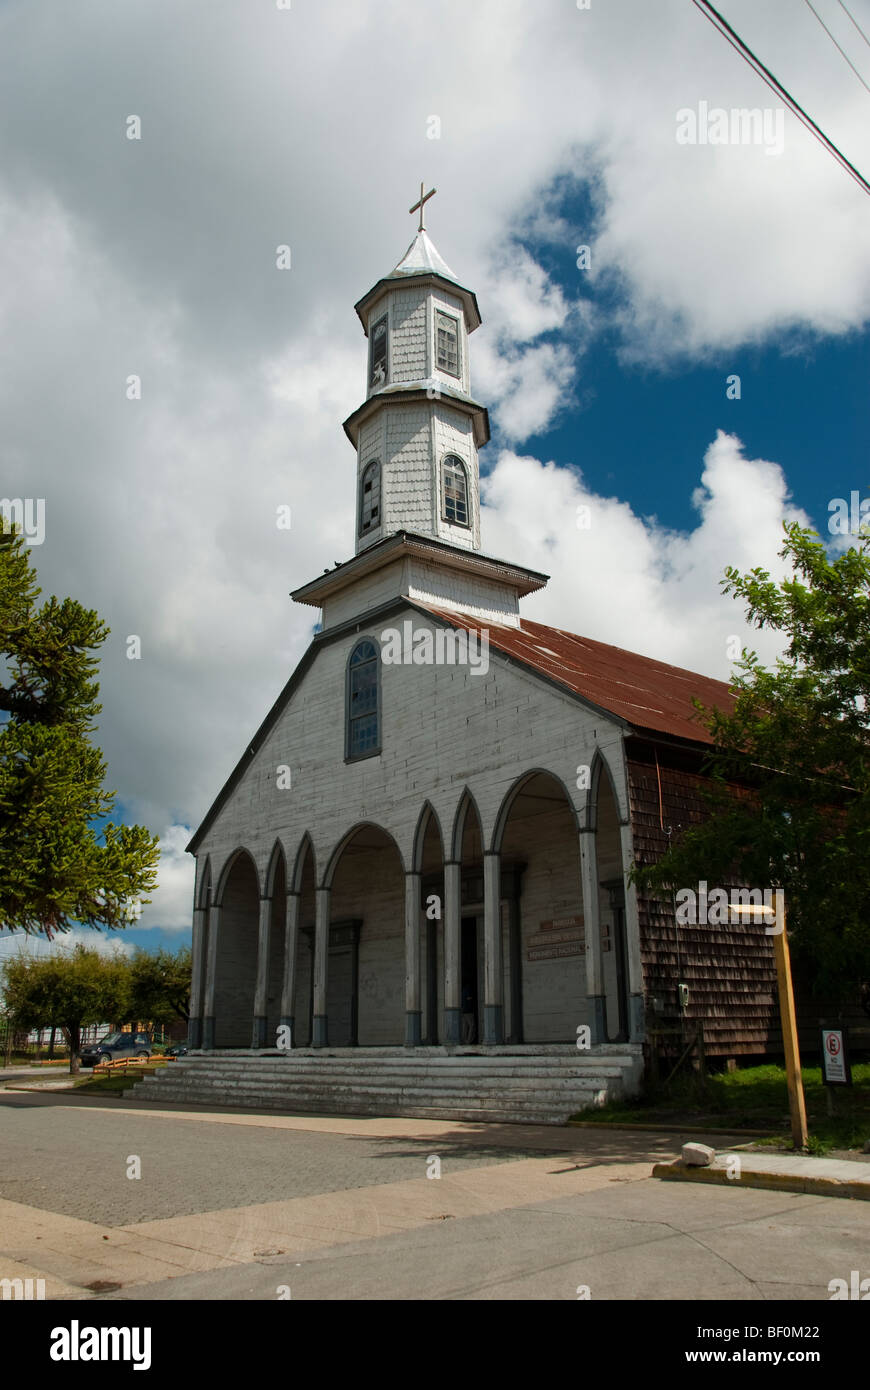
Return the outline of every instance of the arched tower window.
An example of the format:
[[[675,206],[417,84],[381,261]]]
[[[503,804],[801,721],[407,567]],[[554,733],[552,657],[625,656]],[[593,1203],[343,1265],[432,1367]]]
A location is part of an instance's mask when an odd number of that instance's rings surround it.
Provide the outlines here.
[[[378,461],[372,461],[366,465],[361,478],[360,493],[359,535],[363,536],[380,527],[380,465]]]
[[[455,455],[446,455],[442,467],[442,516],[445,521],[464,526],[469,526],[468,503],[468,484],[466,468],[463,462]]]
[[[357,644],[351,653],[348,664],[347,684],[346,757],[350,759],[367,756],[380,751],[379,705],[379,656],[377,644],[370,639],[364,639]]]

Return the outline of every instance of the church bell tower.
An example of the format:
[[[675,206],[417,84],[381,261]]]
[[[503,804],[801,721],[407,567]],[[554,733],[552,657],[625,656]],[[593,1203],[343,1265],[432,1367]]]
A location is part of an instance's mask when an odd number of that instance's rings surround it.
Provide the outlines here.
[[[355,306],[368,341],[365,400],[343,424],[357,452],[356,554],[399,532],[408,532],[469,550],[480,550],[479,449],[490,438],[487,412],[471,395],[468,341],[481,320],[475,294],[461,285],[436,249],[425,230],[425,204],[436,190],[425,193],[421,184],[421,198],[409,211],[420,211],[415,239],[394,269],[371,288]]]
[[[548,577],[481,553],[479,450],[490,438],[487,410],[471,396],[468,341],[481,320],[475,294],[460,284],[425,231],[424,209],[435,190],[425,193],[422,184],[420,198],[409,211],[420,213],[416,236],[395,269],[376,283],[355,307],[368,342],[365,400],[343,424],[356,453],[355,556],[291,593],[295,601],[320,608],[322,632],[357,619],[398,597],[481,621],[519,628],[519,598],[543,587]]]

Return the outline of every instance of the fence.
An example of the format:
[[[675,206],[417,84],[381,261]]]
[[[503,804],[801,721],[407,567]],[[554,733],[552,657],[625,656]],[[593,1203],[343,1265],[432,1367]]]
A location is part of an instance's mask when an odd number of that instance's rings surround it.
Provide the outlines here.
[[[702,1084],[706,1081],[707,1067],[703,1024],[699,1021],[693,1021],[682,1026],[660,1027],[649,1027],[645,1047],[648,1079],[651,1087],[666,1086],[680,1072],[692,1071]]]
[[[165,1062],[173,1062],[177,1060],[174,1055],[162,1055],[155,1057],[139,1057],[112,1059],[103,1059],[93,1067],[93,1074],[101,1073],[106,1074],[112,1071],[121,1070],[125,1072],[131,1067],[135,1070]]]

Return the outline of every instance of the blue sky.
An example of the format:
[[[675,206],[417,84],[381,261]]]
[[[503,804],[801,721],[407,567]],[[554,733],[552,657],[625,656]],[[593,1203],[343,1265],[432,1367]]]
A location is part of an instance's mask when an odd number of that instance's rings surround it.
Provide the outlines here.
[[[779,460],[786,471],[792,496],[826,535],[831,498],[859,489],[862,498],[870,496],[870,329],[861,326],[833,336],[800,326],[770,331],[762,343],[746,342],[698,357],[690,351],[661,362],[626,360],[620,331],[603,332],[583,359],[577,391],[548,429],[528,436],[523,448],[568,468],[580,468],[594,492],[628,497],[636,511],[672,527],[689,529],[696,521],[690,499],[697,480],[698,460],[716,429],[738,433],[750,456]],[[606,320],[625,296],[622,285],[596,282],[576,268],[575,247],[566,243],[555,248],[530,236],[522,243],[566,296],[590,301]],[[590,244],[598,218],[588,189],[561,189],[558,214]],[[498,413],[493,418],[495,449],[481,454],[482,471],[493,465],[500,440]],[[726,385],[733,373],[740,376],[740,398],[727,398]],[[657,441],[654,459],[644,454],[650,437]],[[556,342],[564,335],[558,330],[543,336]],[[819,246],[821,258],[835,253]]]
[[[584,410],[566,412],[546,435],[531,435],[524,447],[567,467],[580,466],[594,491],[628,496],[637,511],[679,528],[690,528],[694,519],[690,499],[697,477],[697,460],[716,428],[738,433],[751,455],[783,462],[794,499],[810,514],[817,529],[826,532],[830,499],[859,488],[862,498],[870,496],[870,461],[866,445],[870,434],[870,334],[865,330],[841,339],[794,345],[788,341],[727,351],[710,363],[663,372],[621,364],[604,343],[583,364]],[[734,372],[741,377],[741,399],[726,399],[726,379]],[[658,442],[656,458],[644,458],[645,441],[654,436]]]

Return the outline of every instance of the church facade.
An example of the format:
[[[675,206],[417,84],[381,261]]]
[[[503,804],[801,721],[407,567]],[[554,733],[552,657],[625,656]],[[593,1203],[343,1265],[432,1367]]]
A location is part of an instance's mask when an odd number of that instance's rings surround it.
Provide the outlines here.
[[[717,704],[729,698],[724,684],[521,617],[521,600],[546,585],[547,576],[481,550],[479,451],[490,437],[487,411],[472,395],[469,342],[481,319],[475,295],[458,281],[425,232],[421,225],[404,258],[355,305],[367,341],[366,398],[343,425],[356,454],[356,554],[292,593],[320,625],[306,653],[190,843],[196,862],[190,1041],[194,1050],[462,1049],[629,1048],[639,1052],[652,1018],[669,1013],[683,983],[683,1008],[708,1018],[708,1050],[730,1053],[764,1051],[775,1007],[770,945],[760,928],[699,929],[690,942],[661,905],[640,898],[628,876],[634,857],[660,853],[672,829],[699,814],[705,734],[693,715],[692,696]]]

